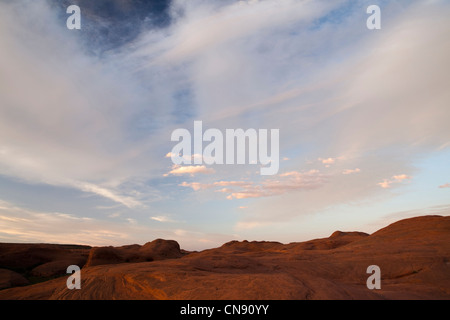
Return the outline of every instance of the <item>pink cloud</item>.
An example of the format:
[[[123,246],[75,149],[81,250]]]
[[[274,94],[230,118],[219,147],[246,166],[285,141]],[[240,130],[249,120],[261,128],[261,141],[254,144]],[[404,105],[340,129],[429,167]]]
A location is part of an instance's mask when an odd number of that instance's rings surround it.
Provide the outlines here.
[[[405,174],[400,174],[402,175],[395,175],[390,179],[384,179],[383,182],[378,183],[379,186],[386,189],[391,188],[391,185],[397,183],[399,183],[405,180],[409,180],[413,178],[412,176],[409,176]]]
[[[450,183],[446,183],[446,184],[439,186],[439,188],[450,188]]]
[[[188,183],[189,182],[184,182],[180,184],[179,185],[179,186],[188,187],[190,187],[195,191],[206,189],[208,189],[212,187],[214,185],[210,184],[204,184],[196,182]]]
[[[274,196],[297,190],[311,190],[321,187],[326,181],[326,177],[317,170],[312,170],[305,172],[300,172],[294,171],[281,174],[278,177],[265,180],[258,184],[253,182],[241,181],[220,181],[209,184],[203,184],[195,182],[190,183],[184,182],[179,186],[190,187],[196,191],[205,189],[209,189],[217,187],[223,187],[214,191],[228,194],[227,199],[234,199],[257,198]]]
[[[233,189],[227,188],[223,188],[215,191],[217,192],[228,193],[232,193],[233,191]]]
[[[397,175],[393,176],[393,179],[397,180],[395,181],[400,181],[410,179],[412,179],[412,177],[404,174],[400,175]]]
[[[342,172],[342,174],[346,175],[350,174],[359,173],[361,170],[358,168],[354,169],[347,169]]]
[[[210,174],[215,173],[214,169],[210,168],[208,168],[204,165],[200,166],[182,166],[174,165],[171,171],[167,174],[166,175],[170,174],[175,175],[183,175],[188,174],[192,176],[196,174]]]
[[[237,192],[231,193],[228,197],[227,195],[227,199],[232,200],[233,198],[238,199],[257,198],[271,196],[268,193],[261,190],[262,191],[254,191],[246,190],[241,192]]]
[[[214,188],[212,187],[227,187],[231,186],[236,187],[245,187],[250,186],[249,182],[241,181],[219,181],[217,182],[204,184],[204,183],[195,182],[187,183],[189,182],[184,182],[180,184],[180,186],[189,187],[196,191],[201,190]],[[216,190],[219,192],[225,192],[221,190],[230,190],[228,189],[224,188],[220,190]]]
[[[386,179],[384,179],[384,181],[377,184],[381,187],[385,189],[387,189],[391,187],[391,185],[393,182]]]
[[[249,185],[249,182],[241,181],[220,181],[218,182],[214,182],[214,185],[217,186],[235,186],[244,187]]]
[[[328,159],[319,158],[318,160],[322,162],[322,163],[327,165],[334,164],[336,162],[336,158],[326,158]]]

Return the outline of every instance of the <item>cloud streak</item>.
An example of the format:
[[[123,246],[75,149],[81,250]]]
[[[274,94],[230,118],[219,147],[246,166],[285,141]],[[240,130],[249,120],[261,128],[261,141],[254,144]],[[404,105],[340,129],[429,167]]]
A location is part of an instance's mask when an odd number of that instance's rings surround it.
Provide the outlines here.
[[[178,222],[166,216],[161,216],[161,215],[159,216],[153,216],[149,218],[152,220],[157,221],[163,223],[171,223]]]
[[[362,171],[358,168],[354,169],[347,169],[342,172],[342,174],[346,175],[351,174],[358,173]]]
[[[294,191],[303,190],[311,190],[319,188],[327,182],[327,176],[316,170],[311,170],[307,172],[300,172],[294,171],[281,174],[274,178],[269,178],[264,180],[259,183],[246,181],[219,181],[205,184],[197,182],[184,182],[179,185],[183,187],[190,187],[195,191],[210,189],[215,189],[216,192],[220,192],[228,194],[226,198],[230,200],[237,199],[258,198],[275,196]]]
[[[215,169],[209,168],[203,165],[193,166],[186,166],[174,165],[171,171],[165,176],[170,175],[188,175],[193,176],[197,174],[211,174],[215,173]]]

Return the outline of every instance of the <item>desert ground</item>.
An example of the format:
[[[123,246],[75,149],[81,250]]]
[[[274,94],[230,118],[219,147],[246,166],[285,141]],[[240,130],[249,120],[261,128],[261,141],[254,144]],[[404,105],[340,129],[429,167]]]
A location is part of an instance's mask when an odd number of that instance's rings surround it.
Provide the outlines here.
[[[327,238],[284,244],[277,242],[231,241],[217,248],[194,252],[182,250],[176,241],[158,239],[142,245],[130,245],[119,247],[94,247],[74,245],[44,244],[0,244],[0,299],[157,299],[204,300],[279,299],[284,300],[319,299],[450,299],[450,217],[436,216],[424,216],[399,221],[369,235],[365,233],[336,231]],[[69,275],[65,273],[67,266],[74,264],[81,267],[81,289],[69,290],[65,284]],[[366,283],[368,276],[367,268],[371,265],[378,265],[381,271],[381,289],[368,290]]]

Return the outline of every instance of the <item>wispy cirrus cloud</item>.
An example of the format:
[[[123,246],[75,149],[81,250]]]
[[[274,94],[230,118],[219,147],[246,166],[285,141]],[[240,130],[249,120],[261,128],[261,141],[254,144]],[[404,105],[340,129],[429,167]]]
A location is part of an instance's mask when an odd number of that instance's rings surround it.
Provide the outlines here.
[[[37,211],[22,207],[10,202],[0,200],[0,242],[8,242],[78,244],[97,246],[123,245],[133,243],[143,244],[156,238],[177,239],[182,248],[198,249],[203,247],[206,243],[211,246],[218,246],[229,239],[226,234],[201,232],[192,230],[190,228],[173,230],[169,228],[165,229],[148,227],[136,218],[124,217],[118,220],[117,214],[114,221],[90,217],[57,212]],[[151,217],[155,221],[171,223],[179,222],[164,215]]]
[[[93,218],[55,212],[43,212],[35,211],[20,207],[5,201],[0,201],[0,240],[6,242],[36,242],[59,243],[67,243],[97,245],[103,245],[107,243],[119,243],[128,239],[129,235],[117,225],[103,222]]]
[[[155,158],[149,150],[157,148],[154,143],[147,141],[143,143],[137,139],[136,117],[144,118],[143,107],[147,105],[143,88],[123,66],[113,62],[108,58],[99,58],[85,53],[84,48],[57,17],[59,6],[51,7],[47,1],[0,2],[0,63],[2,70],[0,74],[0,174],[30,184],[42,184],[74,189],[102,197],[130,208],[142,205],[143,199],[133,195],[141,178],[152,176],[149,164],[156,166]],[[145,116],[155,115],[155,110],[147,110]],[[150,129],[155,124],[148,120],[145,125]]]
[[[167,216],[163,215],[158,215],[160,216],[153,216],[149,218],[152,220],[157,221],[163,223],[173,223],[177,222],[177,221]]]

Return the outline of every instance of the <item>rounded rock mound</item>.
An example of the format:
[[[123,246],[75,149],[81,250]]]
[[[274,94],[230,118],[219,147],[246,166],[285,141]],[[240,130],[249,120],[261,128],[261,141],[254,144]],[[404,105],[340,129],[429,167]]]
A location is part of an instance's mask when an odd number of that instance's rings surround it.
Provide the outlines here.
[[[138,245],[129,245],[118,247],[96,247],[91,249],[87,262],[84,267],[100,265],[126,263],[147,262],[152,261],[179,258],[183,255],[177,242],[173,240],[156,239],[155,241],[149,242],[142,246]]]
[[[171,240],[156,239],[155,241],[149,242],[145,244],[139,248],[139,252],[143,257],[147,258],[151,258],[154,260],[160,260],[178,258],[182,256],[181,250],[177,241]]]

